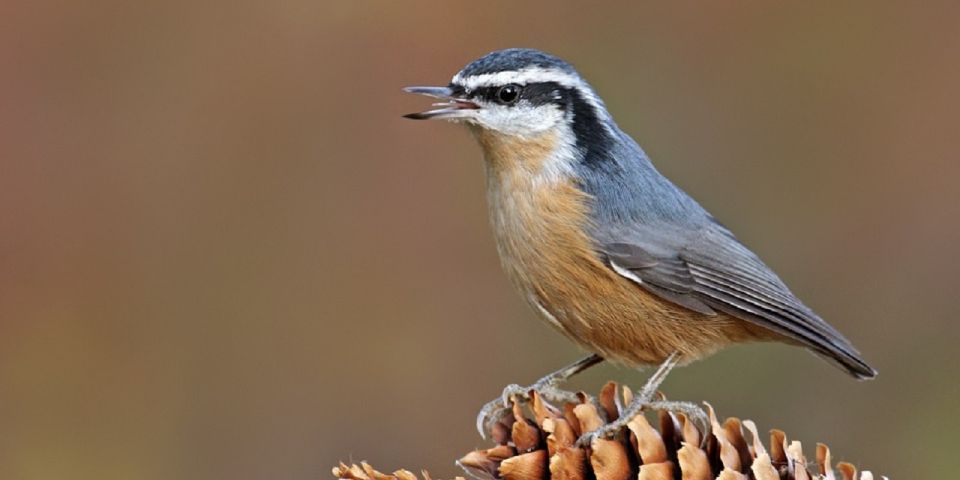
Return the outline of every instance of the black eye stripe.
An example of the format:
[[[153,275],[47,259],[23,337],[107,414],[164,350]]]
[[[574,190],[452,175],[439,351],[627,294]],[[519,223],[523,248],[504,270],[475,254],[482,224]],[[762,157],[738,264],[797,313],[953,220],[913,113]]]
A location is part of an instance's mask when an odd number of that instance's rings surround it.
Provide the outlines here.
[[[563,108],[567,105],[571,88],[563,86],[556,82],[533,82],[525,84],[516,84],[521,87],[519,98],[519,101],[524,101],[535,106],[550,104],[555,104]],[[502,103],[498,97],[499,90],[505,85],[498,85],[494,86],[485,86],[476,88],[467,92],[468,97],[481,100],[491,103]]]
[[[535,105],[555,104],[559,106],[564,107],[566,103],[567,91],[568,89],[555,82],[537,82],[527,84],[525,88],[522,96]]]
[[[448,86],[451,90],[453,96],[460,96],[468,93],[465,88],[461,85],[453,83],[450,83]]]

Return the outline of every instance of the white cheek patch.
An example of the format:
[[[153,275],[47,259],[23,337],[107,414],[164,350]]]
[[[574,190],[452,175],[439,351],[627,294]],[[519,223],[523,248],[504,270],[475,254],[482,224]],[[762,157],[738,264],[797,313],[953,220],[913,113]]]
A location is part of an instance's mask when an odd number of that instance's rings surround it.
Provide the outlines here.
[[[483,105],[470,120],[474,121],[483,127],[509,135],[528,136],[535,136],[557,126],[564,119],[564,113],[555,105],[547,105],[535,106],[527,104],[520,104],[513,106],[491,105]]]

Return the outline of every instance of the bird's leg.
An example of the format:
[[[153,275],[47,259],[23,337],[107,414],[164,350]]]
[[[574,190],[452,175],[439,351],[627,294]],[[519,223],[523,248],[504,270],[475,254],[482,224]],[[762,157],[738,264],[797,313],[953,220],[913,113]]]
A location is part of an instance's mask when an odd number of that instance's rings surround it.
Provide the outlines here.
[[[603,361],[601,356],[594,354],[577,361],[565,367],[542,378],[528,387],[522,387],[516,384],[508,385],[503,391],[500,397],[489,402],[482,408],[477,417],[476,425],[481,436],[485,438],[485,433],[510,410],[513,401],[530,401],[529,392],[536,391],[543,399],[553,403],[575,403],[580,402],[575,393],[556,388],[562,383],[577,374]]]
[[[614,435],[626,426],[628,422],[640,413],[644,407],[661,408],[668,410],[678,410],[692,418],[700,419],[707,417],[697,406],[687,403],[654,401],[657,390],[672,369],[678,364],[680,357],[678,353],[672,353],[663,363],[634,397],[630,403],[620,414],[618,419],[605,425],[597,430],[583,434],[578,440],[578,446],[589,446],[595,438],[603,438]]]

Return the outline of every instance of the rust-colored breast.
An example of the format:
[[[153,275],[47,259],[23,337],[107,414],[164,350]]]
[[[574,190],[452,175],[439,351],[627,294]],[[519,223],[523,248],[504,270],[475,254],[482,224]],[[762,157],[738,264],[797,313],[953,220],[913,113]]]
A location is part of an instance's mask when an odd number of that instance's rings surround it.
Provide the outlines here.
[[[660,363],[673,352],[680,352],[686,362],[700,358],[728,344],[754,339],[751,329],[742,322],[726,315],[706,316],[665,301],[649,293],[632,281],[614,272],[601,261],[584,229],[588,224],[591,197],[580,190],[555,162],[558,149],[557,139],[552,133],[531,139],[508,138],[478,130],[477,135],[486,156],[490,215],[503,267],[525,298],[544,319],[576,343],[611,360],[630,365]]]

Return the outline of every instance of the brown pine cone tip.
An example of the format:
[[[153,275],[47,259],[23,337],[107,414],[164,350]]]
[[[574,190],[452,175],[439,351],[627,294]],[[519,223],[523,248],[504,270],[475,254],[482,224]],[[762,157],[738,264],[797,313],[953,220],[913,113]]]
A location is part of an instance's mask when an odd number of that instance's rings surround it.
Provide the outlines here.
[[[658,427],[654,427],[644,415],[638,415],[613,439],[595,439],[590,447],[577,447],[575,443],[579,436],[617,419],[633,394],[626,386],[619,397],[616,383],[610,382],[602,388],[596,403],[581,393],[580,404],[550,405],[533,392],[529,404],[514,403],[511,413],[494,425],[491,436],[496,445],[488,449],[470,452],[457,462],[472,477],[484,479],[527,480],[553,479],[564,480],[677,480],[807,480],[818,479],[841,480],[874,480],[870,471],[858,472],[852,464],[841,462],[833,468],[829,447],[817,443],[815,462],[808,463],[799,441],[788,442],[785,432],[776,429],[770,432],[769,450],[765,447],[753,422],[730,417],[720,423],[711,405],[705,403],[711,425],[699,426],[683,414],[664,411],[656,412]],[[380,473],[364,462],[359,465],[341,464],[332,470],[335,478],[354,480],[432,480],[425,470],[420,478],[405,469],[388,474]]]

